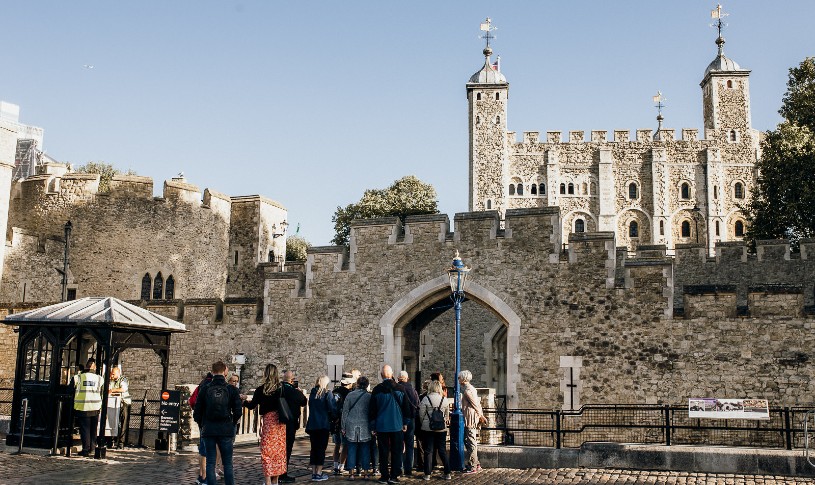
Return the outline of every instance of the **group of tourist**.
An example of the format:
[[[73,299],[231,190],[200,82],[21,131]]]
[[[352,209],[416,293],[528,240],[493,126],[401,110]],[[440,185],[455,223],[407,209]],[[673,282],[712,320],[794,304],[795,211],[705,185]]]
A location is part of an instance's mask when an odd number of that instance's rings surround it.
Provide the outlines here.
[[[262,421],[260,435],[261,463],[266,485],[295,482],[287,471],[296,432],[300,425],[301,407],[308,405],[308,417],[305,428],[310,440],[311,481],[326,481],[331,476],[324,472],[328,442],[333,439],[333,475],[347,474],[348,480],[373,478],[378,465],[378,483],[397,484],[401,475],[412,476],[414,467],[414,434],[418,443],[418,469],[422,470],[424,480],[430,480],[438,456],[443,469],[440,478],[451,480],[451,468],[446,448],[447,430],[450,415],[444,378],[440,373],[434,373],[424,385],[421,396],[411,385],[404,370],[395,380],[392,366],[384,365],[380,371],[381,382],[370,390],[370,380],[356,370],[343,375],[339,385],[332,391],[328,376],[319,376],[309,394],[308,400],[298,388],[292,371],[284,371],[281,377],[275,364],[265,366],[263,381],[250,400],[239,393],[237,375],[234,382],[226,383],[227,367],[222,361],[212,365],[211,378],[204,380],[193,395],[194,419],[202,429],[199,449],[202,459],[202,468],[199,472],[198,484],[216,485],[216,463],[218,451],[223,465],[224,482],[228,485],[234,484],[232,452],[236,429],[244,408],[258,408]],[[478,429],[485,420],[475,388],[470,384],[471,372],[464,370],[458,376],[461,387],[461,405],[465,426],[465,473],[476,473],[481,469],[477,454]]]

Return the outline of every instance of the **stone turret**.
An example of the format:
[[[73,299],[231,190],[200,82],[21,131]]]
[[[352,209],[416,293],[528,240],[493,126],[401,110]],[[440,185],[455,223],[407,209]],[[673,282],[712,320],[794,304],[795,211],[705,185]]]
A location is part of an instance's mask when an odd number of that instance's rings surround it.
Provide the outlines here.
[[[470,187],[468,207],[470,211],[491,210],[499,210],[502,214],[506,207],[506,190],[508,179],[507,103],[509,84],[500,70],[500,55],[495,64],[491,62],[492,49],[488,45],[483,51],[484,63],[480,70],[472,75],[466,85],[469,110],[469,177]]]

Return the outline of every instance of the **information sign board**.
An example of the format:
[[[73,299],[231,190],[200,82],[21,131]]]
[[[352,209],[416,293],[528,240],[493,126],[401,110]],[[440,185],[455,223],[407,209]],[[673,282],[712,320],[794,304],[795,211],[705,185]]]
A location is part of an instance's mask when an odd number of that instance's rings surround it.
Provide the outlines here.
[[[165,431],[171,433],[178,433],[179,429],[180,405],[180,391],[172,390],[163,390],[160,395],[159,416],[159,431]]]

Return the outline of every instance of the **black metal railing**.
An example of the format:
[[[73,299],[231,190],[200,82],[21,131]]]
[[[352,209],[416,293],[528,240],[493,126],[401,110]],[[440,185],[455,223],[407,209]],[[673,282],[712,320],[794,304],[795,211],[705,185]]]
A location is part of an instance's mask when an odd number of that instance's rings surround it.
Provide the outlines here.
[[[688,406],[652,405],[586,405],[575,411],[497,408],[484,410],[489,422],[482,429],[482,442],[492,444],[544,446],[559,448],[576,448],[587,442],[597,441],[645,444],[719,446],[740,446],[793,449],[804,447],[804,424],[807,411],[814,411],[815,407],[771,407],[768,420],[727,419],[701,419],[688,417]]]

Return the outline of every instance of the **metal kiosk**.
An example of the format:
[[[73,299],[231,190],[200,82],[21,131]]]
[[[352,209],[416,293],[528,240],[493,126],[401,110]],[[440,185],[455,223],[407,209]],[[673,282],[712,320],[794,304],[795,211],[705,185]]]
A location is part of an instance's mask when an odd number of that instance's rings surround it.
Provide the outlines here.
[[[110,386],[109,369],[118,362],[121,351],[130,348],[152,349],[159,355],[163,369],[162,390],[167,388],[171,333],[186,332],[184,324],[112,297],[87,297],[6,316],[3,324],[17,326],[18,340],[12,410],[11,428],[6,440],[7,445],[30,447],[55,449],[72,445],[73,433],[73,404],[72,379],[87,358],[94,357],[100,364],[98,372],[105,371],[102,395],[107,397]],[[107,406],[102,406],[95,458],[104,458],[106,454],[105,425],[107,418]]]

